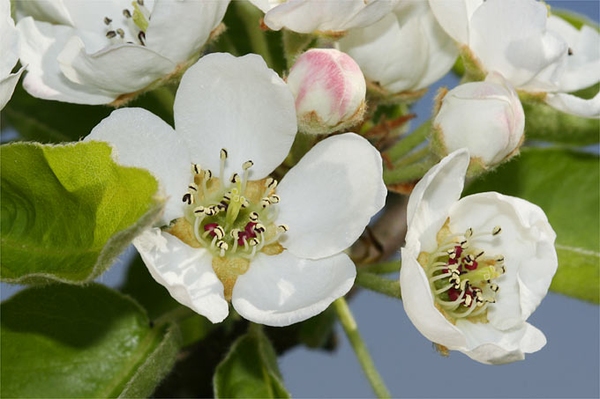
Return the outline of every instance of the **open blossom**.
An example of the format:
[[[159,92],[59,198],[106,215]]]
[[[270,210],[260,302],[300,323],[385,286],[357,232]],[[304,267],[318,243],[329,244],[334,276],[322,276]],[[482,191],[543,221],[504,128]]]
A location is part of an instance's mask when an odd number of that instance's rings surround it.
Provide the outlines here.
[[[567,93],[588,87],[600,81],[600,51],[598,45],[600,36],[595,30],[585,26],[579,31],[558,17],[549,17],[545,3],[532,0],[477,0],[443,1],[429,0],[430,5],[434,14],[447,33],[463,46],[464,55],[485,74],[491,71],[498,71],[519,90],[539,95],[546,93],[546,102],[562,111],[588,117],[600,117],[600,99],[587,101]]]
[[[296,60],[286,80],[295,98],[299,130],[304,133],[317,134],[328,134],[349,127],[361,122],[365,108],[366,83],[360,68],[352,58],[346,54],[334,49],[311,49],[299,56]]]
[[[353,57],[360,66],[367,79],[389,93],[411,92],[424,89],[442,77],[451,69],[458,55],[458,48],[452,38],[440,27],[432,13],[427,2],[422,1],[398,2],[393,11],[377,22],[367,27],[350,30],[338,43],[339,48]]]
[[[264,22],[270,29],[277,30],[284,28],[300,33],[308,33],[319,32],[331,34],[339,34],[352,28],[368,26],[380,19],[389,12],[398,0],[295,0],[280,1],[266,0],[249,0],[265,13]]]
[[[15,73],[11,73],[18,60],[18,34],[11,16],[10,0],[0,0],[0,54],[3,54],[0,58],[0,110],[4,107],[11,97],[15,87],[24,69],[23,67]]]
[[[22,40],[20,56],[23,63],[28,64],[28,71],[23,83],[26,90],[35,97],[82,104],[122,104],[146,88],[181,72],[198,57],[200,51],[209,38],[211,33],[220,23],[228,6],[229,0],[210,1],[122,0],[91,2],[57,0],[52,2],[31,0],[18,3],[22,17],[17,24]]]
[[[441,101],[441,106],[433,122],[433,143],[444,156],[461,148],[465,148],[469,150],[472,161],[484,168],[492,167],[508,159],[516,154],[524,138],[525,117],[523,108],[517,94],[510,84],[500,74],[492,72],[483,82],[471,82],[460,85],[447,92]]]
[[[157,227],[146,231],[133,241],[153,277],[168,289],[174,298],[214,322],[221,322],[228,314],[229,300],[240,315],[254,322],[276,326],[288,325],[315,316],[352,287],[356,273],[355,265],[343,251],[357,239],[373,215],[383,207],[386,191],[382,178],[382,160],[375,148],[359,135],[349,133],[328,138],[313,148],[279,182],[268,175],[286,158],[296,133],[296,119],[293,96],[283,81],[255,54],[239,58],[218,53],[205,56],[184,74],[174,104],[175,130],[148,111],[136,108],[118,109],[98,125],[86,139],[113,143],[118,161],[122,164],[147,168],[157,177],[168,197],[164,214]]]
[[[408,227],[405,246],[402,250],[402,264],[400,279],[404,307],[410,319],[420,332],[431,341],[450,350],[457,350],[480,362],[490,364],[506,363],[524,359],[525,353],[537,352],[547,343],[544,334],[526,321],[545,296],[557,267],[557,256],[554,246],[555,234],[541,209],[527,201],[493,192],[479,193],[459,199],[469,159],[468,151],[463,149],[452,153],[431,169],[416,186],[409,200],[407,217]]]

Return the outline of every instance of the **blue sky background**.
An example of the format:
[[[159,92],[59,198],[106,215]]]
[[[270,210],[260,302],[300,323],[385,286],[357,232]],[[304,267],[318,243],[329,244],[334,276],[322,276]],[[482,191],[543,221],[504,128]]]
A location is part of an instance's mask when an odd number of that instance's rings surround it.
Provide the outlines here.
[[[546,333],[548,344],[542,350],[527,357],[525,361],[501,366],[482,365],[455,351],[447,358],[440,356],[429,341],[416,330],[405,314],[400,301],[367,291],[361,291],[349,303],[364,339],[382,376],[393,395],[399,397],[444,398],[521,398],[598,398],[600,394],[599,382],[600,368],[600,315],[598,306],[550,293],[528,321]],[[342,398],[372,397],[373,393],[342,331],[338,328],[339,346],[333,354],[298,347],[280,358],[280,366],[287,387],[295,398],[321,397]],[[596,0],[583,1],[548,1],[549,5],[579,11],[597,22],[600,18],[600,2]],[[123,267],[115,266],[98,280],[113,287],[123,280]],[[421,119],[429,117],[435,88],[414,109]],[[1,284],[1,298],[5,299],[14,293],[17,287]],[[454,80],[445,80],[440,83],[451,87],[456,84]]]

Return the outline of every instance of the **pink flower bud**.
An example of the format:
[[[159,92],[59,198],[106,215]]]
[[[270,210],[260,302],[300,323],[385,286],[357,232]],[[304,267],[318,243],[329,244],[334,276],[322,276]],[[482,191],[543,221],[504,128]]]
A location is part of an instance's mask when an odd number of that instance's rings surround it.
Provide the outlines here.
[[[519,147],[523,140],[524,130],[524,112],[517,94],[510,84],[498,73],[492,73],[482,82],[473,82],[460,85],[446,93],[441,102],[440,109],[434,119],[434,133],[433,142],[441,154],[445,155],[461,148],[468,148],[473,161],[485,169],[498,164],[508,159],[517,153]]]
[[[359,67],[351,57],[344,53],[334,49],[311,49],[298,57],[287,78],[287,82],[295,98],[295,102],[299,128],[301,132],[313,134],[328,134],[354,125],[361,122],[365,106],[366,82]]]

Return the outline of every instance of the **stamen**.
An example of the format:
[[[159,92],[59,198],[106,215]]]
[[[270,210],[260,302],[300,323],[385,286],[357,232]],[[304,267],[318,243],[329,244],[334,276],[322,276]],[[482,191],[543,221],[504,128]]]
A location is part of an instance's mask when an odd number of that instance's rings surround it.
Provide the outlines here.
[[[220,154],[220,172],[219,177],[222,181],[224,178],[224,176],[225,162],[228,157],[228,153],[226,149],[221,149]]]
[[[118,28],[116,31],[116,32],[120,37],[121,38],[123,39],[125,35],[124,31],[122,30],[124,29]]]
[[[112,23],[112,19],[108,18],[109,17],[104,17],[104,21],[105,25],[110,25]]]
[[[114,30],[111,30],[107,32],[106,35],[107,38],[111,39],[115,38],[117,34],[116,33]]]
[[[492,235],[495,236],[501,233],[502,230],[500,226],[495,226],[492,231]]]
[[[127,9],[123,9],[123,11],[122,12],[124,17],[128,19],[131,18],[132,18],[132,16],[131,12]]]
[[[191,205],[194,201],[194,199],[191,193],[187,193],[183,195],[182,202],[187,202],[188,205]]]
[[[145,33],[144,31],[140,31],[137,36],[139,41],[142,46],[145,46],[146,44],[146,38]]]

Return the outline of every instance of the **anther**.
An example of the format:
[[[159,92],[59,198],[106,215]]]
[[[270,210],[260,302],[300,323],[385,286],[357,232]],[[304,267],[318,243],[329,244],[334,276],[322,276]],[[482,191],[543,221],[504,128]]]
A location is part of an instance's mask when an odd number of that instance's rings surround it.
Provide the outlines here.
[[[490,291],[491,289],[493,292],[497,292],[499,290],[499,286],[497,285],[498,284],[493,283],[489,284]]]
[[[495,261],[500,263],[504,262],[505,259],[504,256],[500,256],[494,260],[497,260]]]
[[[264,209],[265,208],[272,204],[271,203],[270,199],[265,197],[261,199],[261,205]]]
[[[194,163],[192,163],[192,172],[196,174],[196,175],[200,174],[201,169],[199,165]]]
[[[220,226],[216,226],[212,231],[213,234],[220,240],[224,237],[225,233],[223,228]]]
[[[501,227],[499,226],[495,226],[492,231],[492,235],[495,236],[501,233]]]
[[[221,149],[220,152],[220,159],[223,160],[227,159],[228,157],[228,153],[226,149]]]
[[[195,215],[199,215],[204,214],[205,210],[206,209],[202,206],[199,206],[195,208],[193,212],[194,212]]]
[[[468,228],[465,233],[464,235],[466,239],[468,239],[472,237],[473,235],[473,230],[472,228]]]
[[[141,45],[145,46],[146,38],[145,33],[144,31],[140,31],[137,36],[139,41]]]
[[[191,193],[187,193],[183,195],[182,202],[187,202],[188,205],[190,205],[194,202],[193,197]]]
[[[482,251],[474,257],[474,259],[478,259],[480,257],[484,255],[484,251]]]
[[[265,187],[269,189],[273,189],[277,186],[278,182],[278,181],[270,177],[268,177],[265,183]]]
[[[211,180],[212,176],[212,172],[211,171],[207,169],[208,170],[204,170],[204,180],[207,181]]]
[[[144,0],[137,0],[137,2],[140,6],[144,6]]]
[[[269,200],[271,204],[275,204],[280,202],[280,197],[278,195],[274,194],[269,197]]]
[[[132,16],[131,12],[127,9],[123,9],[123,16],[126,18],[132,18]]]
[[[124,38],[125,34],[125,31],[124,33],[123,29],[120,28],[116,30],[116,33],[122,38]]]
[[[234,173],[230,179],[230,182],[234,184],[238,182],[239,182],[240,179],[238,174],[236,173]]]
[[[567,51],[568,56],[574,55],[573,54],[573,50],[570,46]]]
[[[289,229],[289,228],[286,224],[282,224],[278,226],[278,230],[283,233],[288,231]]]
[[[193,191],[197,192],[197,188],[195,184],[191,184],[188,186],[188,190],[189,189]]]
[[[242,168],[244,171],[247,170],[253,166],[253,161],[249,160],[242,164]]]
[[[109,17],[104,17],[104,22],[106,25],[110,25],[112,23],[112,19],[108,18]]]
[[[266,231],[266,230],[265,226],[259,223],[257,223],[253,228],[254,231],[258,233],[262,233]]]
[[[106,33],[106,37],[110,39],[115,38],[117,34],[116,33],[114,30],[111,30]]]
[[[258,213],[253,211],[249,215],[249,219],[251,222],[255,222],[259,219],[259,215]]]

